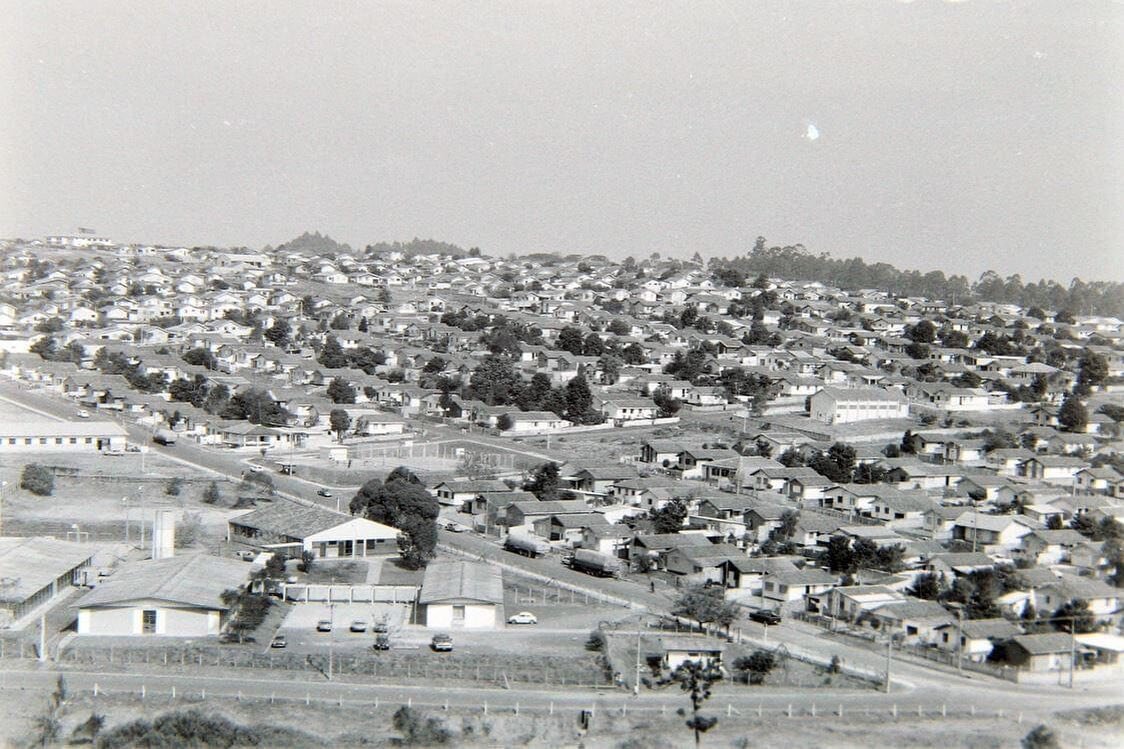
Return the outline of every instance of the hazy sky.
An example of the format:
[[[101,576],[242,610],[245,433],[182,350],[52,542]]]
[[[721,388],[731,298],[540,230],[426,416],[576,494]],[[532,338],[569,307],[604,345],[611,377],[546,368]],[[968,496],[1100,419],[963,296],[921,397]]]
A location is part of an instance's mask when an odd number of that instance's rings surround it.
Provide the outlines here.
[[[407,3],[39,2],[0,0],[5,29],[0,64],[0,236],[36,236],[88,226],[121,241],[260,246],[316,229],[359,248],[372,241],[432,237],[501,254],[546,250],[631,256],[741,254],[760,233],[774,243],[802,243],[812,250],[976,276],[987,268],[1025,278],[1124,278],[1124,6],[1113,2],[761,2],[411,2]]]

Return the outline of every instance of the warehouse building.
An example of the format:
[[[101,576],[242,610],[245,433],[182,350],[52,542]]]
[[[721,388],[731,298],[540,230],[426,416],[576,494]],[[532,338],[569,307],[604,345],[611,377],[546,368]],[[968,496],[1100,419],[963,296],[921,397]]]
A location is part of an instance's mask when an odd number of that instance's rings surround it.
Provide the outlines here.
[[[280,500],[228,520],[228,540],[293,557],[300,557],[304,551],[310,551],[318,558],[341,558],[385,555],[397,553],[399,531],[395,528],[362,518],[324,508]]]
[[[502,573],[498,569],[484,563],[463,561],[444,561],[430,563],[426,569],[417,604],[425,608],[424,616],[426,627],[433,629],[493,629],[504,621]]]
[[[240,561],[201,554],[135,562],[124,565],[108,580],[100,584],[78,601],[78,634],[115,636],[148,635],[183,637],[214,636],[219,634],[231,610],[222,599],[224,591],[240,589],[246,585],[252,566]]]
[[[37,607],[82,582],[82,570],[90,565],[92,556],[96,551],[92,546],[42,537],[0,537],[0,627],[8,626]]]
[[[128,434],[124,428],[114,422],[104,421],[72,422],[31,419],[0,423],[0,454],[47,451],[64,452],[87,451],[123,451],[126,446]]]

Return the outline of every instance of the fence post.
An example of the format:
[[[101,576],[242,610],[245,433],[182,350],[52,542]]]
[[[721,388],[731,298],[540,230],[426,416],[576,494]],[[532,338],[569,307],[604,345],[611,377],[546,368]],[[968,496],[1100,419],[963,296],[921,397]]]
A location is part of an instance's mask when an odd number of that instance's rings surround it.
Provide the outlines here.
[[[811,707],[811,715],[814,719],[816,716],[816,706],[814,702]]]
[[[941,711],[942,718],[946,717],[947,713],[946,708],[948,707],[944,704],[942,704]]]
[[[488,706],[486,700],[483,704],[483,713],[486,714],[488,713]]]
[[[840,703],[838,709],[838,716],[841,717],[843,716],[844,708],[843,710],[843,705],[844,704]]]
[[[548,708],[550,716],[551,715],[553,715],[553,704],[552,700],[549,704],[549,708]]]
[[[97,697],[99,692],[98,682],[94,682],[93,691],[94,696]]]
[[[759,719],[762,717],[763,711],[763,707],[761,703],[759,703],[757,711],[757,716]]]
[[[171,690],[171,699],[175,701],[176,695],[176,689],[175,685],[172,685]]]
[[[515,715],[519,715],[519,703],[517,702],[516,701],[514,709],[514,713]]]
[[[892,714],[895,720],[897,719],[898,712],[896,703],[894,703],[892,707]]]
[[[142,684],[141,691],[141,698],[143,701],[146,697],[146,689],[145,685]]]
[[[205,700],[206,698],[206,694],[205,689],[204,687],[201,691],[201,700]]]
[[[791,718],[792,716],[792,705],[793,704],[789,703],[787,709],[787,717]]]
[[[923,707],[919,704],[918,703],[917,710],[918,717],[923,717],[922,708]]]

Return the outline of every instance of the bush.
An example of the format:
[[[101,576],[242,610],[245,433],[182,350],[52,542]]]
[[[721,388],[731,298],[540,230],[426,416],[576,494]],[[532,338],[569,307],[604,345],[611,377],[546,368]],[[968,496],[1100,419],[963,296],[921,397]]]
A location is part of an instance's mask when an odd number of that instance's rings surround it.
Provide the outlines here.
[[[54,485],[54,473],[46,467],[35,463],[24,465],[19,487],[39,496],[49,496],[53,493]]]
[[[592,651],[599,652],[603,651],[606,643],[605,636],[601,630],[597,629],[592,631],[585,645],[585,649]]]
[[[184,482],[182,478],[173,478],[165,485],[165,494],[169,496],[179,496]]]
[[[205,490],[202,497],[202,503],[214,505],[221,500],[221,494],[217,482],[212,481]]]
[[[1025,749],[1059,749],[1060,744],[1055,734],[1047,726],[1040,724],[1030,731],[1021,741],[1021,746]]]
[[[759,648],[749,655],[738,658],[733,665],[740,678],[748,684],[761,684],[770,671],[776,666],[776,659],[773,653]]]
[[[188,513],[184,512],[180,522],[176,525],[175,548],[183,548],[193,545],[197,540],[201,526],[201,516],[197,513]]]
[[[427,716],[407,706],[401,706],[393,716],[393,727],[402,734],[401,743],[405,745],[420,746],[433,746],[445,744],[450,740],[451,734],[441,723],[438,719]]]

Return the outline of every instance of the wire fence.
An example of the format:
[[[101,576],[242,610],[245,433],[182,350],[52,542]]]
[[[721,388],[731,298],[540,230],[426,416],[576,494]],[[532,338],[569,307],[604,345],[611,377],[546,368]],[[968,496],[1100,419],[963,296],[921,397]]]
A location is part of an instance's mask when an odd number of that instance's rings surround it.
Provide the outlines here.
[[[229,649],[215,648],[163,647],[129,648],[110,647],[97,649],[75,648],[65,650],[54,659],[58,664],[127,671],[137,666],[234,669],[297,672],[431,683],[450,681],[509,687],[513,684],[570,687],[598,687],[612,684],[598,659],[594,655],[575,657],[569,656],[447,653],[436,655],[423,651],[381,651],[376,654],[357,655],[348,653],[307,655],[294,653],[258,652],[235,647]],[[31,644],[18,648],[9,648],[6,657],[37,657],[37,651]]]
[[[175,707],[209,703],[261,705],[302,705],[329,708],[395,709],[402,704],[412,708],[466,714],[522,716],[571,715],[589,729],[601,720],[613,721],[628,716],[659,717],[677,719],[677,706],[666,702],[659,704],[641,704],[626,702],[616,705],[599,704],[593,700],[584,705],[569,699],[560,702],[522,699],[516,694],[503,698],[452,701],[439,699],[387,698],[377,695],[359,698],[344,695],[343,691],[329,697],[323,689],[294,690],[250,693],[235,689],[184,688],[164,683],[152,687],[143,684],[138,688],[107,688],[95,682],[91,687],[67,687],[71,698],[114,701],[133,700],[156,706]],[[740,699],[736,701],[717,696],[704,707],[704,712],[728,718],[763,721],[816,719],[821,720],[903,721],[986,720],[1011,720],[1020,724],[1036,717],[1015,709],[977,707],[973,704],[959,705],[887,701],[866,704],[840,701],[769,703]]]

